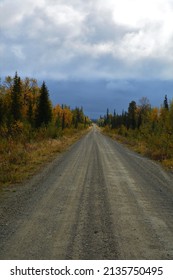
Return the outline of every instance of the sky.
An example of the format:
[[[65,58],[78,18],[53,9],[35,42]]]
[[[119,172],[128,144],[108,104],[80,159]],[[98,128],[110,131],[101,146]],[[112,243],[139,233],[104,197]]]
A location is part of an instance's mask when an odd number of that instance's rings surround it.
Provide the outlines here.
[[[54,103],[65,103],[72,106],[83,106],[88,115],[92,117],[101,115],[109,107],[119,112],[123,109],[127,109],[129,103],[134,99],[137,103],[144,95],[149,98],[153,106],[158,106],[163,102],[165,93],[171,101],[173,97],[173,0],[67,0],[0,0],[0,77],[12,75],[17,71],[21,77],[31,77],[41,81],[45,80],[49,88],[50,96]]]

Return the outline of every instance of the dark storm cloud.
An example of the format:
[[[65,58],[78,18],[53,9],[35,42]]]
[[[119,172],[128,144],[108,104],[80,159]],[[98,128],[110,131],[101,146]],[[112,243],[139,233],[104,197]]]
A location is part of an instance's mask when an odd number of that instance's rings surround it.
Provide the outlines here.
[[[47,81],[54,102],[66,103],[72,106],[86,106],[86,111],[94,115],[104,114],[106,107],[119,111],[128,107],[128,103],[133,99],[137,101],[143,96],[147,96],[153,104],[160,104],[164,94],[171,95],[171,88],[168,80],[172,80],[173,66],[173,8],[171,0],[147,0],[135,1],[123,0],[119,1],[111,0],[72,0],[68,1],[60,0],[30,0],[20,1],[2,0],[0,4],[0,55],[1,61],[0,76],[14,75],[16,69],[21,76],[28,76]]]
[[[173,81],[147,80],[114,80],[110,81],[100,80],[96,80],[94,81],[60,81],[58,82],[48,81],[48,85],[50,90],[52,101],[53,99],[54,104],[70,104],[73,109],[76,106],[83,106],[87,114],[91,117],[96,118],[100,116],[105,114],[107,107],[113,114],[114,108],[117,113],[121,113],[123,109],[127,111],[129,103],[133,100],[139,105],[139,100],[143,97],[147,97],[151,103],[152,106],[159,106],[163,104],[164,96],[167,94],[169,100],[171,100],[173,96]]]
[[[39,77],[48,75],[49,77],[62,79],[72,79],[77,77],[83,79],[103,77],[130,78],[148,76],[148,68],[151,67],[152,76],[166,78],[170,78],[173,70],[172,43],[173,30],[171,27],[171,18],[170,16],[172,7],[169,1],[160,0],[165,9],[163,14],[157,9],[157,1],[153,0],[153,6],[147,1],[142,1],[143,9],[142,11],[139,4],[135,13],[133,9],[133,0],[130,6],[128,1],[124,0],[120,2],[98,0],[94,1],[81,1],[77,0],[67,1],[29,0],[23,1],[15,0],[17,1],[4,0],[1,4],[0,14],[1,32],[0,54],[3,58],[3,68],[4,74],[9,74],[13,72],[17,69],[24,74],[29,75],[35,74]],[[161,66],[155,68],[153,65],[153,60],[158,60]],[[129,9],[129,14],[124,10],[122,5]],[[150,5],[150,11],[146,10],[149,3]],[[10,61],[13,61],[10,68]],[[74,68],[75,72],[70,70]],[[145,14],[142,16],[141,11]],[[152,10],[154,14],[150,14]]]

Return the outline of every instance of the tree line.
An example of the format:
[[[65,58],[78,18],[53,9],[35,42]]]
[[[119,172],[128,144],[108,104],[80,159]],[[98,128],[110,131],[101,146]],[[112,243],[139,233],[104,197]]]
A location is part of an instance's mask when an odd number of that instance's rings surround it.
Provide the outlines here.
[[[114,110],[113,114],[109,112],[108,108],[105,115],[98,120],[98,124],[108,130],[114,132],[118,135],[123,136],[142,146],[147,151],[144,151],[154,158],[160,160],[164,160],[173,159],[173,101],[168,101],[167,95],[164,96],[163,104],[159,107],[152,107],[148,98],[144,97],[139,101],[138,105],[134,100],[129,103],[128,110],[124,111],[121,114],[117,114],[115,110]]]
[[[53,106],[51,101],[49,97],[49,92],[45,82],[43,82],[41,86],[39,86],[36,79],[26,77],[25,79],[21,79],[17,72],[16,72],[14,77],[7,76],[4,81],[0,83],[0,135],[3,136],[9,137],[15,136],[19,133],[25,130],[34,131],[38,130],[44,127],[45,129],[51,126],[57,131],[63,130],[66,128],[80,128],[85,127],[90,124],[90,120],[84,114],[82,107],[73,109],[66,105],[59,105]]]

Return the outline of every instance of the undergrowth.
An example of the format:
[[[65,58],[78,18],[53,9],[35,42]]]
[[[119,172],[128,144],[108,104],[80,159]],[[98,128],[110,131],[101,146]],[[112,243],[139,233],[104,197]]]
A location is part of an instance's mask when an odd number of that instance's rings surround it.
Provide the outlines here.
[[[37,171],[47,162],[51,160],[59,153],[63,152],[70,145],[82,136],[88,130],[84,129],[79,130],[71,128],[70,129],[66,128],[63,132],[61,131],[55,131],[50,129],[47,131],[46,129],[42,128],[29,139],[26,139],[25,135],[22,134],[17,136],[17,134],[15,138],[10,137],[8,138],[0,137],[0,186],[1,188],[8,185],[21,182],[26,179],[32,175]]]
[[[165,137],[165,135],[160,135],[158,138],[158,135],[153,133],[154,134],[146,135],[136,130],[135,131],[131,130],[127,130],[123,125],[120,129],[116,129],[112,130],[107,127],[103,128],[102,132],[114,139],[123,144],[124,144],[134,151],[150,158],[161,163],[163,166],[170,170],[173,170],[173,140],[171,136]]]

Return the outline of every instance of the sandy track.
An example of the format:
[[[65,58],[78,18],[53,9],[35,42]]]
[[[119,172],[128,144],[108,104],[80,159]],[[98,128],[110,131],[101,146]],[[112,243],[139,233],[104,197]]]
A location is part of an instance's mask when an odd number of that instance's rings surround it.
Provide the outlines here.
[[[0,259],[173,259],[173,176],[165,171],[158,165],[152,161],[140,156],[105,136],[104,136],[94,127],[90,132],[68,150],[50,164],[40,173],[23,186],[16,188],[17,192],[6,192],[0,199]]]

